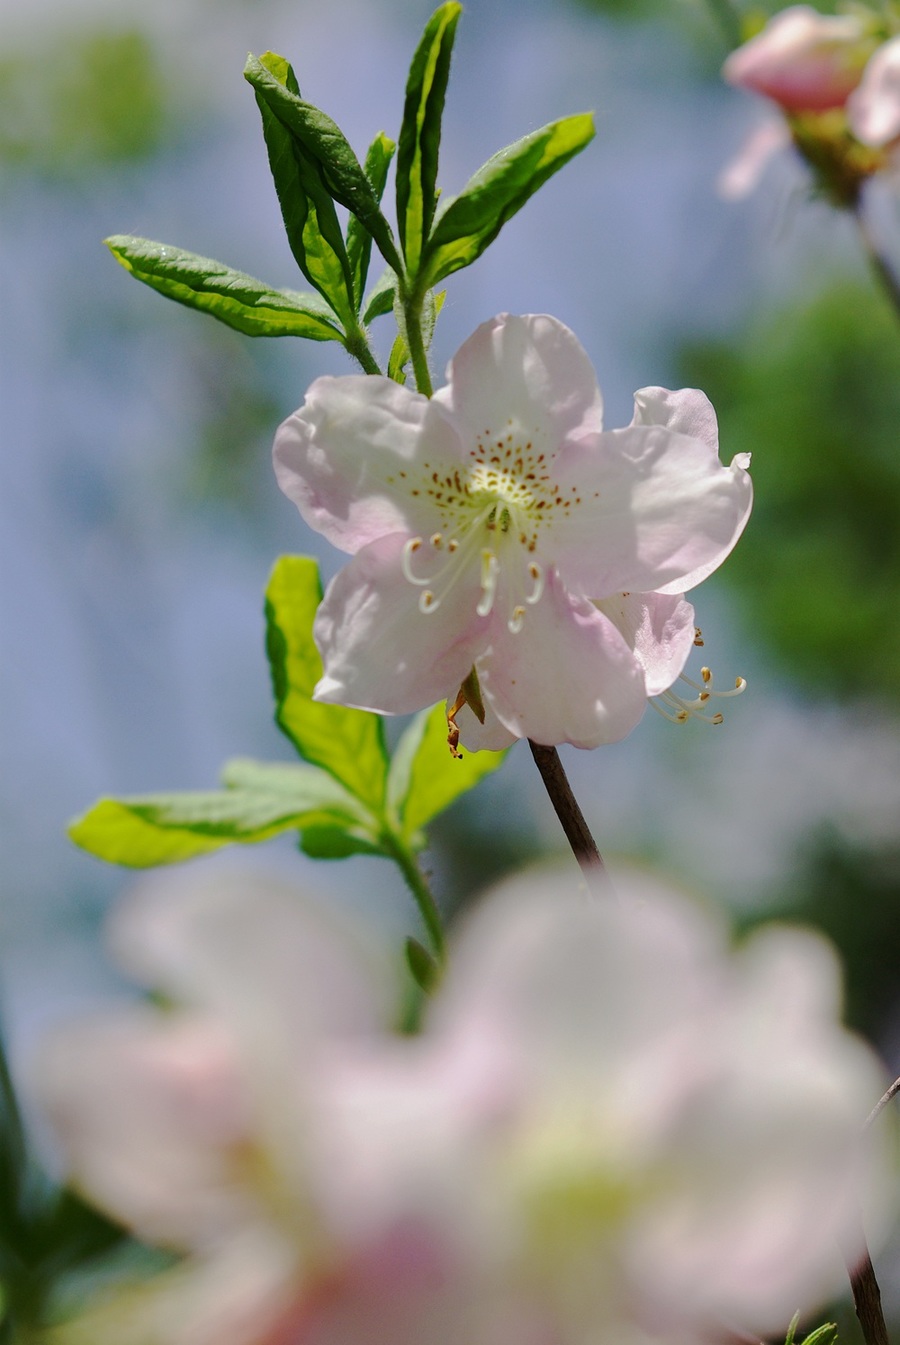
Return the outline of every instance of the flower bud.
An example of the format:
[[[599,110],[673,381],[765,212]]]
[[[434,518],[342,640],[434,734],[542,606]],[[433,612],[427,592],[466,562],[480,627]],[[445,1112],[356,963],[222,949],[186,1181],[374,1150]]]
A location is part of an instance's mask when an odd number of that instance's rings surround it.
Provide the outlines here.
[[[854,16],[823,16],[806,4],[788,8],[775,16],[760,33],[731,54],[723,68],[724,77],[732,84],[764,95],[775,101],[787,112],[816,112],[842,106],[857,85],[874,45],[860,20]]]

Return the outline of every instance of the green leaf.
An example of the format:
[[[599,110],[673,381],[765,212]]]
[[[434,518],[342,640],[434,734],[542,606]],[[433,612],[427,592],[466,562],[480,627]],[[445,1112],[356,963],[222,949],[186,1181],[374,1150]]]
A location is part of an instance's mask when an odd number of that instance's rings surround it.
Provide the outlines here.
[[[353,278],[357,312],[361,306],[368,274],[372,240],[371,234],[362,226],[356,215],[351,215],[348,222],[346,240],[348,257]],[[373,141],[368,150],[364,167],[364,171],[372,186],[377,202],[381,201],[387,178],[388,169],[396,147],[395,143],[381,131]]]
[[[187,306],[210,314],[228,326],[251,336],[297,336],[315,340],[343,340],[343,334],[335,324],[333,312],[316,294],[272,289],[264,283],[215,261],[159,242],[132,236],[112,236],[105,241],[116,260],[137,279],[163,295]]]
[[[256,93],[271,170],[291,251],[304,275],[323,296],[346,326],[355,326],[356,306],[351,269],[333,200],[323,181],[318,162],[288,130],[272,109],[270,102],[257,88]],[[296,100],[297,82],[290,64],[275,53],[267,53],[256,64],[267,85]]]
[[[417,274],[421,257],[433,221],[437,198],[436,186],[442,117],[455,32],[462,8],[455,0],[449,0],[431,16],[412,61],[407,82],[403,120],[399,140],[396,182],[397,220],[409,278]]]
[[[434,958],[418,940],[410,936],[406,939],[405,948],[406,960],[412,975],[418,986],[429,995],[435,990],[440,979],[440,969]]]
[[[445,705],[441,702],[429,711],[420,712],[405,731],[393,754],[388,781],[388,808],[399,821],[404,839],[410,842],[426,823],[449,806],[454,800],[477,785],[482,778],[499,768],[505,757],[505,752],[465,752],[461,759],[452,758],[447,741],[448,731]]]
[[[300,847],[309,857],[317,859],[341,859],[360,854],[384,856],[388,853],[378,842],[376,837],[367,834],[356,829],[324,824],[303,829]]]
[[[353,799],[334,795],[335,783],[325,772],[310,770],[304,794],[244,789],[137,796],[120,799],[103,798],[69,826],[69,837],[81,848],[107,862],[140,868],[179,862],[215,850],[229,843],[257,843],[284,831],[321,825],[358,827],[359,820]]]
[[[515,214],[546,180],[588,144],[595,134],[591,114],[578,114],[549,124],[500,151],[485,163],[469,181],[459,195],[449,201],[439,214],[426,247],[421,268],[430,287],[449,274],[474,262],[497,235],[504,223]]]
[[[391,311],[394,306],[397,284],[396,274],[389,266],[383,272],[371,290],[366,298],[362,316],[363,323],[368,324],[376,317],[384,315]]]
[[[250,55],[243,74],[256,91],[258,102],[267,109],[289,135],[301,157],[315,160],[322,184],[334,199],[351,211],[374,239],[386,262],[400,274],[403,269],[390,226],[381,211],[375,191],[343,134],[333,120],[314,106],[303,101],[286,81],[278,77],[278,72],[287,65],[283,58],[267,52],[260,60]]]
[[[356,796],[378,811],[383,804],[387,763],[381,717],[368,712],[312,701],[312,692],[322,673],[321,659],[312,637],[312,625],[322,594],[316,561],[306,557],[283,556],[276,562],[266,592],[267,647],[276,705],[275,720],[303,758],[326,769]]]
[[[398,333],[393,343],[388,362],[387,376],[402,386],[407,383],[406,367],[410,358],[410,354],[406,340],[402,333]]]

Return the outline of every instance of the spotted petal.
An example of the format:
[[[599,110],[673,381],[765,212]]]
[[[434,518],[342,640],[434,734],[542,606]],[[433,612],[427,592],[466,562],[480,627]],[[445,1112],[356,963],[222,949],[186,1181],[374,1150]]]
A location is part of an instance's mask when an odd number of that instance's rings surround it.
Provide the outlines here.
[[[398,533],[368,544],[342,569],[328,587],[316,617],[314,636],[324,661],[324,674],[315,691],[316,699],[387,713],[403,713],[429,706],[446,696],[448,686],[459,686],[471,668],[488,623],[475,612],[481,595],[478,570],[472,567],[459,570],[457,582],[442,598],[439,610],[423,613],[418,605],[425,590],[408,581],[403,572],[403,554],[408,539]]]
[[[372,540],[398,532],[427,536],[439,528],[442,520],[429,493],[433,472],[442,476],[460,465],[462,449],[450,419],[440,405],[385,378],[370,376],[321,377],[310,386],[304,405],[278,428],[274,446],[275,473],[281,488],[296,505],[307,523],[339,548],[352,554]]]

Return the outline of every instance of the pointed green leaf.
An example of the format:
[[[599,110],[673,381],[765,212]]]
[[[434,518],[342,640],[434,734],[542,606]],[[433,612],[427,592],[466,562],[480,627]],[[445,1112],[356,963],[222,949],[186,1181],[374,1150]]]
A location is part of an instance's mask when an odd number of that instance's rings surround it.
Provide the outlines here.
[[[473,753],[465,751],[461,759],[453,759],[448,746],[448,729],[445,703],[440,703],[428,711],[420,712],[405,731],[393,754],[388,781],[388,807],[392,815],[399,819],[405,839],[412,840],[420,828],[502,764],[506,753],[484,751]]]
[[[250,336],[297,336],[320,341],[330,340],[343,341],[343,334],[335,324],[333,311],[315,294],[272,289],[264,283],[215,261],[159,242],[131,236],[112,236],[105,241],[116,260],[136,278],[163,295],[187,306],[207,313],[229,326]]]
[[[267,647],[276,705],[275,720],[303,758],[326,769],[355,795],[378,811],[383,802],[387,762],[381,718],[373,713],[312,701],[312,692],[322,673],[321,659],[312,637],[312,625],[322,594],[316,561],[306,557],[282,556],[275,564],[266,593]]]
[[[357,311],[361,307],[367,279],[370,260],[372,239],[371,235],[362,225],[357,217],[351,214],[348,222],[346,240],[348,257],[353,277]],[[388,138],[384,132],[379,132],[368,149],[364,169],[365,173],[371,184],[377,201],[381,201],[385,186],[390,163],[396,148],[395,142]]]
[[[432,286],[449,274],[472,263],[494,239],[505,222],[514,215],[546,180],[588,144],[595,134],[591,114],[578,114],[552,123],[514,143],[490,158],[469,181],[460,194],[448,202],[438,216],[426,247],[421,268]]]
[[[449,0],[431,16],[412,61],[407,82],[403,121],[399,139],[396,182],[397,219],[408,275],[412,278],[417,274],[422,253],[434,216],[437,198],[436,186],[442,117],[455,32],[462,8],[455,0]]]
[[[319,291],[345,325],[354,326],[356,311],[352,275],[340,225],[331,195],[324,185],[317,161],[286,128],[257,88],[256,93],[271,170],[290,247],[299,267],[312,285]],[[275,53],[267,53],[257,65],[270,86],[281,90],[286,97],[296,98],[297,83],[290,64]]]
[[[107,862],[140,868],[178,862],[212,851],[231,843],[257,843],[284,831],[322,825],[359,827],[358,807],[344,794],[335,794],[335,783],[327,773],[311,769],[302,793],[240,789],[177,794],[144,795],[120,799],[102,799],[69,826],[69,836],[81,848]]]
[[[397,284],[396,272],[387,267],[366,297],[362,317],[363,323],[368,324],[376,317],[384,315],[390,312],[394,306]]]
[[[284,79],[278,78],[278,72],[288,64],[271,52],[261,58],[249,57],[243,74],[254,88],[261,107],[265,106],[289,135],[301,157],[315,160],[323,186],[334,199],[351,211],[373,238],[387,263],[401,274],[402,266],[390,226],[381,211],[376,194],[352,149],[337,124],[317,108],[303,101]]]

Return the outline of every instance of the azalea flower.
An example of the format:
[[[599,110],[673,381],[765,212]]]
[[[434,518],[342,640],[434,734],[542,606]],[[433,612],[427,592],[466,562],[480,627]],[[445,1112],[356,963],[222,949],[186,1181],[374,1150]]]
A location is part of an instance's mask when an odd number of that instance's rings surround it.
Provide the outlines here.
[[[160,993],[169,1007],[133,1009],[61,1029],[39,1059],[36,1079],[71,1175],[83,1192],[145,1239],[181,1251],[179,1263],[142,1283],[113,1287],[53,1335],[57,1345],[592,1345],[699,1345],[743,1331],[769,1336],[834,1292],[845,1276],[836,1244],[860,1251],[857,1201],[869,1205],[881,1233],[891,1181],[881,1125],[864,1146],[860,1121],[883,1088],[875,1060],[836,1020],[839,978],[825,942],[793,929],[762,930],[731,955],[720,925],[647,877],[621,880],[622,904],[589,902],[549,872],[511,881],[469,918],[419,1037],[392,1035],[389,972],[319,908],[271,885],[214,876],[157,879],[115,913],[114,946],[125,966]]]
[[[838,206],[855,206],[863,183],[877,173],[897,171],[894,143],[900,136],[900,36],[889,36],[874,15],[864,18],[861,11],[843,15],[823,15],[807,5],[796,5],[777,13],[758,34],[731,53],[723,67],[723,77],[734,86],[763,95],[778,105],[787,119],[761,122],[720,178],[720,192],[734,200],[752,191],[774,154],[793,143],[815,172],[821,186]]]
[[[859,81],[865,66],[876,44],[858,15],[823,15],[808,5],[795,5],[777,13],[759,33],[734,51],[723,65],[723,76],[731,84],[768,96],[788,112],[818,112],[844,105]]]
[[[678,678],[694,639],[694,611],[681,595],[720,565],[744,528],[753,497],[744,454],[726,468],[718,461],[715,413],[701,391],[646,388],[636,393],[634,419],[625,429],[603,431],[601,394],[586,354],[573,334],[553,317],[500,315],[478,328],[447,366],[447,384],[430,399],[381,376],[322,377],[311,385],[304,405],[279,428],[273,449],[277,479],[307,523],[353,557],[328,587],[313,630],[325,667],[315,697],[389,714],[415,711],[444,698],[484,712],[483,729],[469,709],[459,721],[464,743],[499,748],[520,737],[587,748],[619,739],[637,725],[648,700]]]

